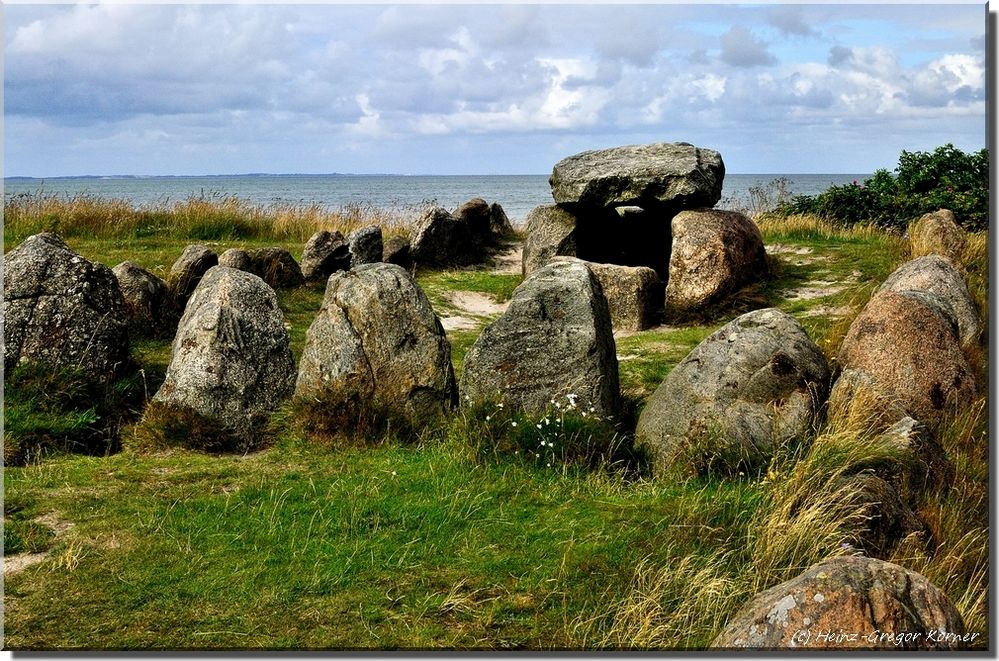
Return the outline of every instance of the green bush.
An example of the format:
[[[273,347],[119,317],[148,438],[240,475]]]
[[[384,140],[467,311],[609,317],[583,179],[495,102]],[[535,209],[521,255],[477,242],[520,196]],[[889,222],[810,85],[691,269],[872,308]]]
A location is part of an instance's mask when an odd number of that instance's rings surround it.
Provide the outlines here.
[[[813,214],[849,225],[869,222],[881,227],[904,230],[910,222],[922,215],[943,208],[953,211],[959,223],[968,230],[979,231],[988,228],[988,184],[989,176],[988,153],[986,149],[971,153],[965,153],[948,143],[932,152],[902,152],[894,174],[882,168],[862,183],[855,182],[842,186],[834,186],[817,196],[799,196],[779,206],[775,213],[780,215]]]

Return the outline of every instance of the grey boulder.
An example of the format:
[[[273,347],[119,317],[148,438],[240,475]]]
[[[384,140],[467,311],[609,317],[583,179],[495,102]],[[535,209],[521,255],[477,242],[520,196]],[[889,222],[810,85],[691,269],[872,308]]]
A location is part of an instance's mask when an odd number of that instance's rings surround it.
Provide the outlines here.
[[[653,269],[646,267],[635,267],[589,262],[585,262],[600,284],[608,303],[612,325],[615,330],[640,331],[652,327],[656,322],[663,308],[664,292],[664,285]],[[556,256],[555,260],[571,260],[577,258]]]
[[[410,242],[407,238],[399,236],[393,236],[384,242],[383,249],[382,261],[386,263],[395,264],[407,269],[411,266],[412,260],[410,250]]]
[[[59,236],[49,233],[42,233],[29,237],[4,257],[4,367],[7,372],[20,363],[37,362],[54,367],[78,367],[96,381],[108,382],[127,359],[129,350],[128,319],[122,294],[114,274],[104,265],[91,262],[70,249]]]
[[[352,231],[347,237],[347,241],[351,257],[350,263],[352,268],[360,265],[381,262],[383,253],[383,243],[381,227],[377,225],[372,225]]]
[[[475,263],[481,257],[469,228],[468,224],[441,207],[435,207],[428,210],[418,222],[413,235],[410,250],[414,263],[420,267],[466,266]]]
[[[333,272],[350,269],[351,257],[349,244],[341,233],[323,230],[314,234],[305,245],[302,257],[301,268],[304,278],[311,282],[320,281],[324,282]]]
[[[339,409],[361,402],[419,425],[430,421],[455,405],[457,392],[450,356],[450,345],[427,297],[407,271],[398,265],[378,263],[361,266],[330,276],[321,309],[307,333],[296,386],[296,398],[317,403],[337,415]]]
[[[204,274],[211,268],[218,264],[218,255],[208,247],[200,244],[194,244],[186,247],[182,254],[171,267],[167,280],[178,307],[183,307],[189,297],[198,285]]]
[[[525,277],[545,265],[555,256],[577,256],[576,233],[577,219],[573,214],[555,205],[541,205],[531,211],[526,220],[526,236],[522,256],[522,272]]]
[[[250,254],[245,250],[237,248],[231,248],[223,252],[219,259],[218,265],[244,271],[251,272],[252,266],[252,260]]]
[[[725,169],[719,152],[680,142],[625,146],[602,150],[586,151],[559,161],[554,167],[549,180],[555,202],[561,205],[574,205],[599,208],[636,205],[647,209],[665,206],[676,209],[713,206],[720,198]]]
[[[824,355],[792,316],[770,307],[743,314],[705,339],[671,371],[647,402],[636,427],[636,446],[647,449],[654,473],[664,472],[674,466],[687,473],[716,468],[731,472],[742,466],[756,468],[768,461],[776,449],[796,439],[806,438],[814,429],[827,394],[830,372]]]
[[[175,331],[178,318],[176,309],[169,294],[169,288],[164,280],[133,262],[126,261],[115,266],[112,270],[118,282],[123,298],[125,313],[128,319],[129,331],[132,336],[159,337],[172,336]]]
[[[511,408],[541,414],[550,408],[553,399],[563,404],[567,396],[584,409],[593,408],[596,416],[609,417],[617,414],[619,399],[618,367],[608,305],[599,282],[582,261],[555,261],[535,271],[515,290],[505,313],[485,328],[465,357],[461,386],[462,395],[472,402],[501,401]]]
[[[190,429],[191,439],[201,434],[200,448],[212,450],[246,450],[258,447],[265,438],[265,427],[272,412],[293,392],[296,371],[284,319],[274,292],[262,279],[250,273],[218,265],[207,272],[189,300],[173,343],[171,359],[164,382],[151,403],[166,425],[177,424]]]

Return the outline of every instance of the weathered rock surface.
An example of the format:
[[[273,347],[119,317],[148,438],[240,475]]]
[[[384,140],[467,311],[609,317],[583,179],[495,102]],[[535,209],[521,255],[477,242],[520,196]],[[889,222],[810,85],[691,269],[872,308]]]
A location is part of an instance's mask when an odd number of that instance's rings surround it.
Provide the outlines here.
[[[483,198],[473,198],[460,205],[453,215],[466,224],[470,237],[479,245],[487,245],[492,243],[491,225],[492,221],[492,212],[488,203]]]
[[[878,290],[899,292],[910,290],[929,292],[938,296],[949,305],[958,325],[961,342],[966,346],[978,343],[981,335],[978,312],[966,283],[961,274],[952,262],[944,256],[932,254],[906,262],[888,277]]]
[[[296,372],[282,313],[273,290],[260,278],[244,271],[218,266],[206,273],[188,302],[173,343],[171,359],[164,382],[152,401],[167,421],[175,419],[189,426],[194,420],[221,433],[205,449],[224,450],[244,450],[257,447],[262,440],[269,416],[293,391]]]
[[[474,402],[500,400],[515,409],[539,414],[549,408],[551,400],[575,394],[579,407],[593,407],[598,416],[616,416],[619,399],[618,367],[608,305],[599,282],[586,265],[578,261],[556,261],[536,270],[515,290],[506,312],[485,328],[466,355],[461,383],[462,394]]]
[[[838,421],[852,429],[864,429],[869,428],[879,431],[886,430],[898,421],[907,416],[906,409],[892,391],[865,371],[848,368],[842,370],[836,378],[831,389],[827,405],[829,421]]]
[[[90,262],[69,248],[56,234],[40,233],[29,237],[4,257],[4,362],[5,372],[24,362],[37,362],[56,367],[77,366],[97,381],[109,381],[128,357],[128,324],[123,297],[115,275],[105,265]]]
[[[131,336],[162,337],[171,336],[176,328],[178,315],[169,294],[168,286],[162,279],[133,262],[125,261],[112,268],[122,294],[125,314],[128,320],[129,332]]]
[[[307,333],[296,388],[296,397],[312,399],[330,407],[343,406],[358,398],[417,423],[427,422],[456,404],[457,390],[450,358],[450,345],[427,297],[406,270],[397,265],[377,263],[357,267],[348,272],[337,273],[329,279],[322,307]]]
[[[866,472],[843,478],[840,484],[848,482],[849,493],[853,494],[854,503],[859,514],[865,518],[864,528],[855,541],[857,547],[869,556],[883,559],[889,557],[900,541],[910,535],[918,535],[925,542],[929,535],[925,525],[918,517],[910,505],[903,500],[898,492],[887,480],[876,474]]]
[[[950,306],[933,294],[914,291],[897,292],[885,290],[875,294],[852,324],[841,346],[837,361],[843,369],[854,369],[866,372],[883,392],[890,393],[909,415],[922,422],[931,424],[940,420],[949,406],[962,406],[972,400],[976,393],[975,379],[960,346],[956,322],[949,314]]]
[[[351,256],[349,244],[340,232],[331,232],[324,230],[314,234],[308,241],[304,248],[301,265],[303,276],[307,281],[325,281],[332,273],[342,270],[349,270],[351,263]]]
[[[196,244],[187,246],[181,255],[172,266],[167,279],[168,284],[178,306],[182,307],[207,271],[218,264],[218,255],[205,245]]]
[[[764,279],[769,274],[762,237],[756,225],[742,213],[712,209],[680,212],[672,220],[672,248],[666,297],[667,306],[679,310],[692,310],[717,301],[748,283]]]
[[[613,328],[619,330],[640,331],[654,326],[662,310],[665,286],[652,269],[645,267],[633,267],[585,262],[599,282],[607,300]],[[577,259],[570,257],[554,257],[555,261]]]
[[[383,251],[382,262],[395,264],[407,269],[412,265],[412,260],[410,250],[410,242],[407,238],[399,236],[394,236],[386,240],[383,247]]]
[[[905,453],[907,460],[896,465],[879,467],[875,472],[889,483],[896,490],[903,501],[914,508],[923,502],[928,493],[946,491],[954,481],[955,469],[942,448],[925,425],[907,415],[888,429],[879,437]]]
[[[714,150],[698,148],[687,143],[658,143],[617,147],[609,149],[583,152],[562,160],[555,165],[549,181],[555,202],[561,205],[574,205],[597,208],[633,205],[648,209],[666,206],[674,209],[713,206],[720,198],[725,169],[720,154]]]
[[[434,207],[426,212],[417,224],[411,243],[410,250],[414,263],[421,267],[432,266],[462,266],[475,263],[479,257],[479,251],[473,240],[467,224],[441,207]]]
[[[775,450],[790,441],[807,437],[813,429],[827,393],[830,373],[825,357],[793,317],[773,307],[744,314],[709,336],[674,368],[648,401],[639,419],[636,431],[636,446],[647,448],[655,473],[676,465],[686,470],[702,471],[709,467],[732,470],[741,465],[756,466],[770,458]]]
[[[712,648],[781,649],[792,648],[817,649],[900,649],[945,650],[959,649],[970,643],[970,634],[966,637],[962,618],[947,596],[921,575],[885,561],[858,556],[844,556],[829,559],[815,565],[797,577],[761,593],[736,614],[712,644]]]
[[[960,261],[967,239],[965,231],[959,226],[953,213],[945,208],[934,212],[923,215],[909,229],[910,240],[914,249],[920,254],[938,254],[955,261]]]
[[[526,276],[545,265],[554,257],[559,255],[576,256],[576,216],[556,205],[543,205],[535,208],[530,212],[526,220],[526,229],[527,233],[522,254],[522,272]]]
[[[372,263],[376,263],[382,261],[383,247],[382,232],[380,226],[372,225],[358,229],[348,235],[347,240],[351,257],[351,267]]]
[[[252,266],[252,260],[250,254],[245,250],[237,248],[229,248],[219,258],[218,265],[244,271],[251,272]]]

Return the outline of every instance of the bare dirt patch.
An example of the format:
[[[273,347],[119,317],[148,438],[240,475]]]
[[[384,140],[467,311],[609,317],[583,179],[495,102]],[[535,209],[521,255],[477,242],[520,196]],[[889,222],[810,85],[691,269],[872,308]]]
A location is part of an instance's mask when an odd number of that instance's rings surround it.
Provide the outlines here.
[[[682,326],[659,325],[641,331],[627,330],[628,329],[615,330],[613,333],[615,339],[630,337],[638,334],[660,332],[671,332],[684,329]]]
[[[483,293],[466,291],[450,291],[445,293],[445,296],[454,307],[464,312],[477,316],[490,316],[502,314],[506,309],[509,303],[497,303],[493,297]]]
[[[7,577],[18,573],[29,567],[42,562],[49,558],[49,552],[42,552],[40,553],[22,553],[4,557],[3,566],[3,576]]]
[[[854,310],[849,306],[842,306],[836,307],[825,305],[819,305],[801,313],[802,317],[844,317],[850,314]]]
[[[803,255],[810,254],[814,251],[811,247],[780,244],[772,244],[766,247],[766,251],[771,254],[786,254]]]
[[[450,316],[439,319],[445,331],[464,330],[470,330],[476,328],[479,324],[479,322],[464,316]]]
[[[793,289],[787,291],[785,297],[788,301],[797,300],[810,300],[827,297],[840,292],[844,290],[847,285],[826,281],[810,281],[807,286]]]

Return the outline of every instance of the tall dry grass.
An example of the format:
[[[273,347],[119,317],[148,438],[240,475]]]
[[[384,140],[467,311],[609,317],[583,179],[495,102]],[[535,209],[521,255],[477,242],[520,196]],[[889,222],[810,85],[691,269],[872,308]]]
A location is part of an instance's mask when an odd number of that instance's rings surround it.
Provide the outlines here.
[[[302,242],[318,230],[349,232],[367,225],[379,224],[387,235],[408,233],[425,209],[426,205],[379,207],[368,204],[349,204],[333,207],[319,204],[255,203],[232,195],[210,194],[191,196],[183,200],[134,206],[128,200],[85,194],[69,196],[40,192],[10,196],[4,202],[5,240],[15,243],[34,233],[52,231],[66,237],[81,236],[93,238],[128,238],[161,237],[202,240],[239,239],[267,239]]]

